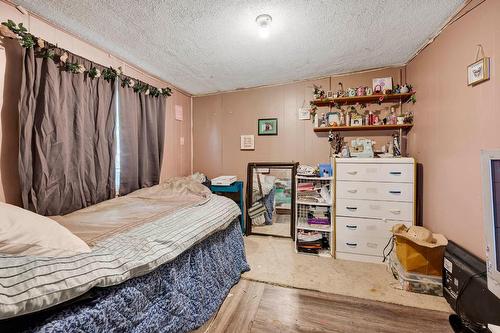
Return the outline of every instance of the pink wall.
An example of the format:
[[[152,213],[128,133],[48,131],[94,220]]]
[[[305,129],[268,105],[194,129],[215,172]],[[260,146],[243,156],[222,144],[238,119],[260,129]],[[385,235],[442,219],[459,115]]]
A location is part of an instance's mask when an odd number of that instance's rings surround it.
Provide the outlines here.
[[[276,86],[258,88],[193,98],[193,130],[194,136],[193,159],[194,171],[205,172],[210,178],[224,174],[234,174],[246,181],[246,169],[248,162],[255,161],[280,162],[297,161],[303,164],[315,165],[329,160],[329,147],[326,134],[314,134],[312,120],[298,120],[298,110],[303,104],[307,105],[312,98],[313,84],[320,85],[326,90],[330,90],[330,80],[335,91],[340,80],[345,87],[372,86],[372,78],[392,76],[395,83],[400,82],[400,68],[387,69],[335,77]],[[257,136],[257,122],[258,118],[278,118],[278,136]],[[387,143],[391,131],[381,134],[372,132],[346,133],[346,141],[356,136],[367,136],[375,139],[378,146]],[[255,151],[240,151],[240,137],[244,134],[255,134]],[[390,105],[372,106],[377,110],[388,111]],[[328,108],[320,108],[319,113],[328,112]]]
[[[20,204],[19,179],[17,168],[18,135],[17,128],[17,101],[19,94],[21,64],[20,47],[15,45],[14,41],[0,38],[0,171],[0,201]],[[30,15],[23,15],[16,9],[10,5],[0,1],[0,23],[10,18],[16,22],[22,22],[29,28],[30,32],[64,48],[101,64],[115,67],[122,66],[125,74],[135,77],[158,87],[170,86],[168,83],[146,75],[113,56],[89,44]],[[162,178],[189,174],[191,170],[191,96],[174,89],[174,94],[168,99],[166,127],[166,137]],[[184,116],[183,121],[175,121],[174,108],[175,104],[183,106]],[[181,137],[184,137],[184,145],[181,145]]]
[[[480,149],[500,149],[500,110],[496,99],[500,90],[497,61],[500,54],[500,1],[488,0],[444,30],[435,41],[407,65],[407,77],[417,90],[415,125],[409,136],[409,151],[423,166],[423,210],[424,224],[432,229],[445,235],[479,256],[484,257],[482,190],[480,170]],[[482,44],[486,55],[491,57],[491,79],[474,87],[467,86],[466,67],[475,60],[476,44]]]

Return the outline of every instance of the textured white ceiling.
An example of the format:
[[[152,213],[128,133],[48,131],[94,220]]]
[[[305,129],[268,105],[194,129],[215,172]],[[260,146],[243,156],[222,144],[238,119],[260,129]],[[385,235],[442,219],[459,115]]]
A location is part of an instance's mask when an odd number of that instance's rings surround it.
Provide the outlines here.
[[[378,67],[403,64],[432,37],[463,2],[462,0],[317,0],[232,0],[177,0],[173,1],[149,0],[77,0],[15,0],[22,6],[80,37],[169,82],[193,94],[199,94],[272,84]],[[259,37],[255,20],[256,16],[263,13],[270,14],[273,18],[270,35],[266,40]]]

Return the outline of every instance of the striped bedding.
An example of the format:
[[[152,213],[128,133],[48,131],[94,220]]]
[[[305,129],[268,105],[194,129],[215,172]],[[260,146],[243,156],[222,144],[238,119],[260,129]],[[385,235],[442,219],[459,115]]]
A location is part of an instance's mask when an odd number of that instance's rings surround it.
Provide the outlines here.
[[[241,214],[238,206],[230,199],[214,195],[202,205],[182,209],[149,223],[98,242],[92,249],[92,252],[69,257],[49,258],[26,256],[21,257],[0,255],[0,320],[41,310],[74,298],[83,294],[93,287],[106,287],[121,283],[131,278],[143,275],[170,261],[195,244],[217,231],[224,229]]]

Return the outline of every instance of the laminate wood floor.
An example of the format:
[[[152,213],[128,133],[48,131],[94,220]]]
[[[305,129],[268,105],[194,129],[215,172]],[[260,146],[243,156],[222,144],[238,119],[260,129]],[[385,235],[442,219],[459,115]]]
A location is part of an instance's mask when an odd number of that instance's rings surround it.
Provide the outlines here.
[[[216,316],[195,332],[202,333],[236,332],[240,333],[251,332],[255,333],[268,332],[347,332],[351,333],[392,332],[410,332],[441,333],[452,332],[448,323],[448,313],[421,309],[351,297],[306,290],[286,288],[242,279],[238,284],[234,286]]]

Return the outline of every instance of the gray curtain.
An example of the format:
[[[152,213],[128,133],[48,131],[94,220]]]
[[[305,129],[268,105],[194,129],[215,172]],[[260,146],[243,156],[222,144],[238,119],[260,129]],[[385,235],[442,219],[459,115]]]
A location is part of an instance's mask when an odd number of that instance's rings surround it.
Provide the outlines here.
[[[155,185],[159,183],[163,154],[165,130],[165,118],[166,98],[162,96],[156,97],[150,96],[143,93],[135,93],[132,88],[119,87],[119,106],[120,156],[120,187],[119,192],[121,196],[138,189]]]
[[[20,127],[20,147],[19,166],[23,204],[25,208],[43,215],[56,215],[69,213],[73,211],[114,197],[115,135],[115,94],[114,83],[106,82],[103,78],[91,79],[85,74],[75,74],[64,71],[53,60],[36,56],[33,49],[23,49],[24,59],[19,107]],[[68,61],[81,63],[88,69],[93,66],[102,71],[103,67],[68,52],[69,56]]]

